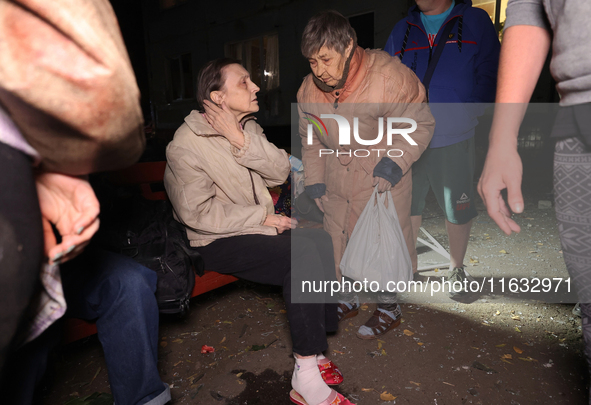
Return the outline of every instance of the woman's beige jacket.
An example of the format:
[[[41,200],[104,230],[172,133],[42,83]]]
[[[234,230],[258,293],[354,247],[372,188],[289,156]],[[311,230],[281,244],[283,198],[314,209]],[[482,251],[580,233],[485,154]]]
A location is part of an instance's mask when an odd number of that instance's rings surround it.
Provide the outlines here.
[[[240,235],[254,234],[277,235],[276,228],[262,225],[268,214],[274,214],[273,202],[267,188],[282,184],[288,176],[290,169],[289,159],[287,153],[268,142],[261,127],[253,119],[244,123],[244,145],[242,149],[233,148],[226,138],[218,134],[198,111],[192,111],[185,119],[184,123],[176,132],[173,139],[166,149],[167,164],[164,176],[164,182],[167,194],[173,206],[175,218],[185,225],[191,246],[204,246],[218,239]]]

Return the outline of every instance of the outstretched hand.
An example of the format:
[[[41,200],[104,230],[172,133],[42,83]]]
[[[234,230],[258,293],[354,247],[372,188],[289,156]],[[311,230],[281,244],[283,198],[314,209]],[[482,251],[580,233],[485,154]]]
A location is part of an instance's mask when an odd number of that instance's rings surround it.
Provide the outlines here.
[[[73,258],[82,252],[99,227],[98,215],[100,211],[99,203],[88,181],[80,178],[54,173],[41,173],[36,175],[36,185],[42,217],[44,234],[44,252],[50,263],[62,263]],[[52,228],[52,223],[62,238],[61,243],[58,244]]]
[[[486,206],[488,214],[505,234],[509,235],[513,232],[520,233],[520,226],[511,218],[511,211],[515,213],[519,213],[523,212],[524,206],[523,197],[521,192],[522,172],[522,162],[516,149],[508,148],[504,149],[489,149],[482,174],[478,184],[478,191]],[[502,197],[501,191],[506,188],[509,208]]]
[[[234,146],[240,149],[244,146],[244,136],[241,129],[240,124],[236,116],[232,113],[223,101],[220,108],[215,104],[207,100],[204,100],[205,117],[208,122],[217,133],[225,137]]]

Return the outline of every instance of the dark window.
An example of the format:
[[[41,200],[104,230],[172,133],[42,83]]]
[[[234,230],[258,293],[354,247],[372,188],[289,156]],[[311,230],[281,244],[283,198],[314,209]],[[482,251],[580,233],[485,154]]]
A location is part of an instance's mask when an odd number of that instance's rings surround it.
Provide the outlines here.
[[[260,87],[262,91],[268,91],[279,87],[279,68],[278,45],[278,38],[277,34],[271,34],[244,41],[229,43],[225,44],[225,56],[240,60],[242,64],[249,72],[251,76],[251,80]]]
[[[159,4],[161,9],[163,10],[171,8],[183,3],[187,1],[188,0],[159,0]]]
[[[181,100],[186,99],[190,99],[194,97],[193,71],[191,54],[184,54],[182,55],[168,60],[168,67],[170,80],[169,101]]]
[[[365,49],[367,48],[374,49],[374,14],[375,13],[371,12],[351,17],[349,17],[349,21],[352,27],[354,28],[357,35],[358,45]]]

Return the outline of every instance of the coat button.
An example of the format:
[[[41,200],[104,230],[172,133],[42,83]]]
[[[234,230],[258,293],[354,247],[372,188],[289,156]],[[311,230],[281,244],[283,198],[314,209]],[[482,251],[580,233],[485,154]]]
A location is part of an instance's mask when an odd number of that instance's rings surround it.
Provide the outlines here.
[[[347,171],[350,171],[350,168],[347,168]]]
[[[349,203],[349,200],[347,200],[347,203]]]
[[[342,234],[345,234],[345,231],[343,229]]]

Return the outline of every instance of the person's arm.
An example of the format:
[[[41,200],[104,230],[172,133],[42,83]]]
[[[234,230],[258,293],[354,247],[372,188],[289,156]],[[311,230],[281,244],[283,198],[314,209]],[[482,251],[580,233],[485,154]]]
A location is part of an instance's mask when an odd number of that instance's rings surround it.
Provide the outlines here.
[[[204,101],[205,118],[215,131],[226,138],[232,146],[232,153],[237,163],[258,173],[263,179],[268,188],[282,184],[288,177],[290,170],[290,165],[287,153],[269,142],[263,132],[262,128],[253,120],[246,121],[242,128],[236,117],[223,102],[220,108],[208,100]]]
[[[548,30],[537,26],[525,25],[516,25],[505,29],[500,59],[495,112],[489,138],[489,148],[483,171],[478,186],[478,191],[486,206],[489,215],[507,235],[521,230],[518,224],[511,219],[511,214],[501,194],[501,190],[507,189],[509,206],[514,213],[522,213],[524,206],[523,198],[521,193],[522,165],[517,149],[518,132],[530,99],[545,61],[550,45],[551,38]]]
[[[500,45],[497,33],[487,13],[480,9],[475,8],[473,11],[474,25],[474,29],[480,31],[481,35],[478,39],[478,52],[475,56],[474,66],[475,70],[475,81],[471,96],[468,101],[471,103],[492,103],[495,99],[495,92],[497,81],[499,59]],[[484,108],[479,108],[476,112],[480,116]]]
[[[396,184],[418,159],[428,146],[433,136],[435,121],[426,102],[426,96],[424,87],[414,73],[404,65],[400,65],[397,81],[392,78],[386,80],[384,84],[384,98],[387,108],[384,114],[384,121],[389,117],[400,117],[413,119],[417,125],[416,130],[408,135],[417,145],[412,145],[401,135],[393,135],[391,146],[386,145],[386,136],[380,145],[374,148],[398,149],[403,152],[402,156],[396,157],[382,157],[373,168],[374,179],[373,184],[378,184],[378,192],[386,191]],[[401,124],[393,124],[393,127],[408,128],[409,124],[403,123]],[[387,126],[387,121],[383,124]]]
[[[164,181],[166,190],[175,211],[184,225],[205,234],[224,234],[242,231],[246,229],[262,226],[267,218],[267,213],[265,207],[261,205],[252,205],[224,204],[215,198],[216,192],[214,183],[209,175],[195,164],[198,160],[190,150],[169,145],[166,152],[167,164]]]
[[[286,151],[277,147],[268,141],[261,126],[257,124],[253,119],[245,123],[243,132],[245,141],[243,147],[232,151],[237,163],[243,166],[247,167],[260,175],[268,188],[283,184],[289,175],[291,168],[288,155]]]
[[[302,161],[304,168],[305,179],[304,180],[306,194],[315,201],[320,210],[324,212],[322,202],[322,198],[326,199],[325,195],[326,191],[325,178],[325,159],[320,158],[320,150],[327,147],[318,139],[317,129],[313,127],[312,143],[308,145],[307,134],[307,130],[309,122],[304,113],[304,89],[307,85],[306,81],[311,80],[308,76],[298,91],[297,99],[298,101],[299,127],[299,132],[302,144]]]

